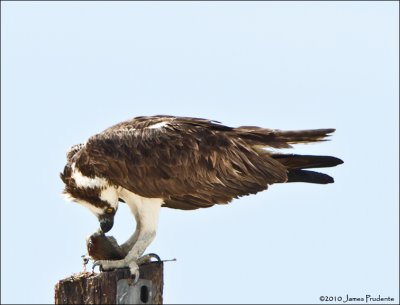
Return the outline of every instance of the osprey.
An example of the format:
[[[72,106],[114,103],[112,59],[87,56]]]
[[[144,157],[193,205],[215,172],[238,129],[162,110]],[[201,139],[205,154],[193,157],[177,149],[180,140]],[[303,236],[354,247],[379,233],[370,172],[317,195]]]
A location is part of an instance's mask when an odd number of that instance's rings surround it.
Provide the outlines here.
[[[277,153],[275,149],[290,148],[291,144],[323,141],[336,129],[323,129],[292,131],[269,129],[254,126],[228,127],[216,121],[198,118],[159,115],[155,116],[143,116],[119,123],[89,138],[85,143],[72,146],[67,155],[67,163],[61,176],[65,185],[64,194],[91,210],[100,221],[100,232],[105,233],[113,228],[114,216],[118,209],[119,201],[128,205],[136,220],[136,229],[132,236],[120,247],[124,257],[117,260],[99,260],[94,263],[104,270],[127,267],[138,279],[138,265],[145,250],[154,239],[161,207],[185,210],[208,208],[216,204],[226,204],[238,197],[256,193],[267,189],[269,185],[276,183],[301,182],[322,184],[333,183],[333,178],[325,174],[308,170],[310,168],[332,167],[344,162],[340,159],[329,156],[315,156]]]

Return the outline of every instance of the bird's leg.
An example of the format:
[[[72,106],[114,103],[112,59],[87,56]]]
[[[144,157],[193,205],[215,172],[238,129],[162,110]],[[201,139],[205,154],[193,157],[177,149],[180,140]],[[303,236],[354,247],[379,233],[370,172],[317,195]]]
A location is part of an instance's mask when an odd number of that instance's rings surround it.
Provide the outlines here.
[[[156,234],[155,230],[141,230],[138,236],[138,240],[123,260],[98,260],[93,264],[93,268],[96,266],[100,266],[104,271],[115,269],[129,267],[131,274],[136,276],[135,277],[136,282],[139,277],[139,267],[138,263],[142,263],[139,259],[142,255],[146,249],[154,239]]]
[[[146,249],[154,239],[156,235],[156,230],[158,222],[158,217],[162,202],[161,200],[142,198],[141,202],[134,202],[136,208],[131,208],[139,225],[137,226],[138,230],[133,235],[125,244],[128,250],[130,244],[136,239],[136,241],[127,254],[125,258],[121,260],[100,260],[94,263],[94,267],[98,265],[102,267],[103,270],[108,270],[120,268],[129,267],[132,275],[136,275],[135,279],[138,280],[139,272],[138,262],[142,262],[139,259],[143,254]],[[137,232],[137,239],[136,235]]]
[[[120,246],[125,255],[126,256],[132,248],[133,246],[137,241],[139,237],[140,229],[140,224],[137,220],[136,230],[135,231],[127,241]]]

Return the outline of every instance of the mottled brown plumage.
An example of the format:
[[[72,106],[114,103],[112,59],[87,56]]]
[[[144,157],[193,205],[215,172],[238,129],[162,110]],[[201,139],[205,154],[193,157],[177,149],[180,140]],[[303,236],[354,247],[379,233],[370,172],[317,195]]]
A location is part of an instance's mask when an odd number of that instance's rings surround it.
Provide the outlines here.
[[[218,122],[205,119],[168,116],[154,116],[150,117],[140,117],[117,124],[92,137],[83,145],[75,145],[68,154],[68,162],[61,177],[66,185],[65,191],[78,198],[97,194],[86,194],[83,190],[76,188],[70,178],[70,170],[68,164],[74,162],[84,176],[91,177],[102,177],[108,180],[110,184],[122,187],[140,196],[150,198],[163,198],[166,207],[186,210],[210,207],[215,204],[226,204],[234,198],[255,193],[267,189],[269,185],[276,183],[293,182],[330,183],[334,181],[330,176],[303,169],[334,166],[343,162],[339,159],[327,156],[307,156],[278,154],[270,152],[267,148],[290,148],[292,144],[325,141],[327,137],[335,129],[324,129],[297,131],[285,131],[262,128],[254,126],[243,126],[236,128],[225,126]],[[102,207],[106,204],[98,201],[98,206]],[[164,124],[158,128],[151,128],[158,124]],[[100,190],[92,189],[92,193]]]
[[[325,141],[327,137],[335,129],[325,129],[294,131],[285,131],[262,128],[254,126],[228,127],[214,121],[196,118],[165,116],[153,116],[151,117],[139,117],[117,124],[91,137],[83,144],[73,146],[67,154],[67,163],[61,176],[65,186],[64,193],[73,200],[89,208],[98,219],[100,226],[99,231],[89,237],[87,241],[88,254],[96,261],[93,266],[100,266],[102,270],[109,270],[128,267],[135,279],[139,279],[139,265],[148,257],[142,255],[155,237],[161,207],[189,210],[211,207],[215,204],[225,204],[238,197],[255,193],[267,189],[269,185],[276,183],[301,182],[324,184],[333,182],[333,178],[328,175],[308,169],[334,166],[343,163],[340,159],[328,156],[306,156],[276,153],[279,148],[290,148],[292,144]],[[119,201],[123,201],[127,204],[136,220],[136,230],[123,245],[118,245],[115,239],[103,235],[113,228],[115,214],[118,209]]]

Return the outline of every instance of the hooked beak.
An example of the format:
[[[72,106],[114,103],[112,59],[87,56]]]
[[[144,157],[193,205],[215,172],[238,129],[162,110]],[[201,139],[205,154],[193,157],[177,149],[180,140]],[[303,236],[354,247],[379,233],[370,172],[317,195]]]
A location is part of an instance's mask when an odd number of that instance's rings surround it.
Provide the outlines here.
[[[98,219],[100,223],[101,232],[106,233],[112,229],[114,220],[114,216],[112,215],[100,215],[98,218]]]

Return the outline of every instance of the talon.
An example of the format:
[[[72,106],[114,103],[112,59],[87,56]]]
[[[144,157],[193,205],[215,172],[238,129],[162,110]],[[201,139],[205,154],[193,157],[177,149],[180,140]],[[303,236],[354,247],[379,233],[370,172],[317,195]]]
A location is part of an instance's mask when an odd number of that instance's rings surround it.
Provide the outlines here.
[[[135,285],[139,280],[140,276],[140,273],[138,265],[136,262],[132,261],[129,265],[130,272],[132,276],[134,276],[133,284]]]
[[[140,265],[142,264],[151,262],[151,258],[155,258],[156,260],[160,262],[161,260],[161,259],[157,254],[153,253],[148,253],[150,254],[147,254],[143,256],[138,259],[137,264]]]
[[[161,262],[161,260],[160,256],[154,253],[148,253],[150,254],[146,254],[149,256],[156,259],[158,262]]]
[[[98,266],[99,266],[99,271],[102,272],[103,270],[101,263],[98,261],[94,261],[94,262],[92,266],[92,272],[94,272],[95,267]]]
[[[134,274],[135,277],[133,283],[135,286],[139,280],[140,274],[139,270],[137,269]]]
[[[87,264],[89,263],[90,257],[89,257],[86,255],[82,255],[81,257],[83,261],[82,263],[83,265],[83,272],[85,272],[86,274],[87,268]]]
[[[84,266],[87,265],[90,260],[90,259],[91,258],[86,255],[81,255],[82,261],[83,259],[83,264]]]

